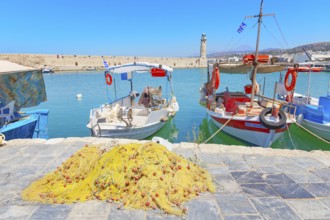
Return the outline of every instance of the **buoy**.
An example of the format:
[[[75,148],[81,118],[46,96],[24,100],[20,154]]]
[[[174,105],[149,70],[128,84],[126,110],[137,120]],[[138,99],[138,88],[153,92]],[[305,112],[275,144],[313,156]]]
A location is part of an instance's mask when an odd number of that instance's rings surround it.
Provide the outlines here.
[[[170,151],[174,150],[173,149],[173,144],[167,140],[161,137],[155,136],[152,138],[152,142],[154,142],[160,144],[164,146]]]
[[[80,93],[76,95],[77,100],[78,99],[82,99],[82,94]]]
[[[2,145],[5,140],[5,135],[1,133],[0,134],[0,147]]]

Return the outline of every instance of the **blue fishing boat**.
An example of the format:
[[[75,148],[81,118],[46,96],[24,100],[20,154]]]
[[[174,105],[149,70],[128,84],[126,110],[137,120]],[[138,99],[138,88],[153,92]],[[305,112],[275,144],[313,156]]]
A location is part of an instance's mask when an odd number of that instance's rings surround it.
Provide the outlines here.
[[[310,92],[310,84],[311,70],[309,75],[307,91],[306,95],[299,94],[288,90],[288,76],[289,71],[293,71],[298,72],[298,67],[297,69],[289,70],[288,71],[285,78],[284,83],[282,83],[282,75],[280,78],[280,82],[277,86],[276,91],[277,89],[278,98],[282,100],[286,100],[288,104],[283,107],[287,108],[291,105],[295,107],[294,109],[291,109],[291,111],[295,111],[295,115],[297,115],[297,123],[311,133],[316,136],[321,138],[325,140],[330,140],[330,94],[325,95],[318,98],[311,97]],[[293,80],[294,84],[297,79],[297,74],[296,72]]]
[[[41,138],[48,139],[48,110],[44,109],[22,112],[21,109],[36,106],[47,99],[42,71],[37,69],[26,67],[6,61],[0,61],[0,119],[0,133],[4,135],[6,140],[25,138]]]

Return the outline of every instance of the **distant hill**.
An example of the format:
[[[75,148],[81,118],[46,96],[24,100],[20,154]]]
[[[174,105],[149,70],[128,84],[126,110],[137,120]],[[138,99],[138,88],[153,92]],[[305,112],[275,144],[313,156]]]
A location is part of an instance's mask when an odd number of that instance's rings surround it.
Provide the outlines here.
[[[260,50],[260,53],[265,53],[269,54],[276,55],[287,53],[290,54],[299,53],[303,52],[303,48],[308,51],[314,51],[312,52],[321,51],[330,51],[330,42],[321,42],[317,43],[307,44],[289,49],[285,49],[271,48]],[[211,58],[226,56],[241,55],[241,54],[252,53],[255,51],[253,50],[233,50],[235,51],[215,52],[208,54],[208,57]]]

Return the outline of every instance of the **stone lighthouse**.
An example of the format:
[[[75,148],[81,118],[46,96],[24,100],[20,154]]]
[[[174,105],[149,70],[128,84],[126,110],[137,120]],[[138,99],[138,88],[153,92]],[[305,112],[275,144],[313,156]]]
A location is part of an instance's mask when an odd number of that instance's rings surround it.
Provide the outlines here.
[[[203,33],[201,39],[200,54],[200,58],[202,59],[206,59],[206,44],[207,38],[206,40],[206,35],[207,34]]]

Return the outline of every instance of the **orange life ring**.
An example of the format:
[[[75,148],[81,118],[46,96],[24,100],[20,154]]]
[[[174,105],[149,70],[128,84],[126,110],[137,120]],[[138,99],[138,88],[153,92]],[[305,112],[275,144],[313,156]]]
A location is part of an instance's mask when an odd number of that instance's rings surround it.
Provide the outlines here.
[[[105,76],[105,78],[107,85],[111,85],[112,83],[112,77],[108,72]]]
[[[213,70],[212,75],[212,81],[211,79],[212,83],[212,87],[216,89],[218,89],[218,88],[220,84],[220,72],[218,68],[219,67],[215,67]]]
[[[286,74],[285,77],[284,84],[285,88],[287,91],[291,91],[295,88],[297,76],[297,72],[295,70],[291,69],[289,69]],[[289,74],[290,75],[292,75],[292,79],[290,85],[288,85]]]

